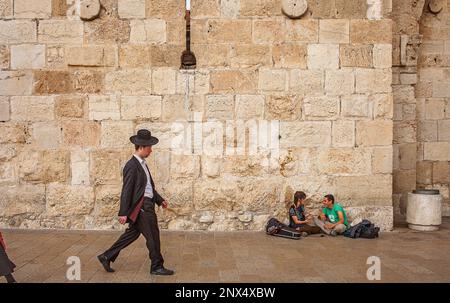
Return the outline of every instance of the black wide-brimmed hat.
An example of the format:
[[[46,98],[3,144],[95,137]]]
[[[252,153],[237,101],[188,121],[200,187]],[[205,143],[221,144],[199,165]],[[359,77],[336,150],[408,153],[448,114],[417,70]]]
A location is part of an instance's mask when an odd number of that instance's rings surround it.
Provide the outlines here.
[[[157,144],[159,141],[159,139],[151,135],[151,132],[145,129],[140,129],[142,130],[138,130],[137,135],[132,136],[131,135],[130,140],[133,144],[143,146],[149,146]]]

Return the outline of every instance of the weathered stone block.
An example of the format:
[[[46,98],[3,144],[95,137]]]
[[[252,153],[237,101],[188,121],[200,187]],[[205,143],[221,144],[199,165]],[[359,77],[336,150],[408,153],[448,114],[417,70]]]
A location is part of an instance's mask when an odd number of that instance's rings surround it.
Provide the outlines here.
[[[0,18],[11,18],[13,15],[13,0],[0,0]]]
[[[399,169],[406,170],[416,169],[417,157],[417,144],[413,143],[407,143],[405,144],[399,144],[397,145],[398,151],[398,165]]]
[[[10,50],[8,46],[9,45],[0,45],[0,69],[9,69],[10,65]]]
[[[380,93],[391,92],[392,90],[391,83],[392,85],[392,73],[390,69],[356,69],[355,73],[356,79],[356,93]]]
[[[255,71],[233,70],[225,70],[223,71],[215,71],[211,72],[210,76],[210,80],[211,92],[216,93],[252,93],[256,91],[258,80],[258,75]]]
[[[119,101],[115,95],[107,95],[103,96],[99,95],[90,95],[89,98],[89,119],[92,120],[107,120],[105,119],[120,120],[120,106]]]
[[[178,155],[172,154],[170,161],[170,177],[172,180],[177,179],[181,179],[186,178],[195,179],[199,176],[200,172],[200,157],[196,155],[193,156],[189,155]]]
[[[450,142],[425,142],[424,145],[424,160],[441,161],[450,161]]]
[[[168,67],[179,68],[181,63],[180,56],[185,47],[177,45],[173,46],[164,44],[165,45],[155,45],[151,46],[151,66],[156,67]]]
[[[147,19],[145,20],[132,20],[130,24],[131,25],[130,40],[131,43],[144,43],[161,44],[166,42],[166,22],[163,20],[153,19],[155,20]]]
[[[438,121],[438,140],[441,141],[445,141],[450,142],[450,120],[440,120],[442,121]]]
[[[265,45],[243,44],[234,46],[234,55],[231,59],[231,65],[238,67],[246,67],[258,65],[271,65],[270,47]],[[217,50],[216,54],[219,58],[224,57],[224,46],[218,45],[216,49]],[[219,62],[219,60],[210,60],[214,62]],[[227,65],[224,61],[222,65]]]
[[[436,162],[433,162],[433,171],[432,173],[433,183],[450,183],[450,162],[446,161],[440,161]],[[423,182],[424,184],[428,184],[432,182]]]
[[[220,176],[221,168],[221,158],[217,157],[213,157],[203,156],[201,158],[201,162],[202,174],[210,178],[215,178]]]
[[[181,1],[175,0],[146,0],[147,7],[147,17],[150,18],[173,19],[182,18],[184,14],[185,10],[185,3]]]
[[[311,19],[303,20],[291,20],[287,19],[286,22],[286,41],[293,42],[315,43],[319,43],[319,24],[318,20]]]
[[[9,121],[10,119],[10,103],[8,98],[6,97],[0,97],[0,121],[4,122],[5,121]]]
[[[385,232],[392,231],[394,227],[393,225],[394,219],[394,208],[391,206],[361,206],[359,207],[346,207],[348,218],[350,222],[354,221],[358,219],[365,219],[369,220],[375,224],[376,226],[380,227],[380,231]]]
[[[373,45],[356,45],[350,44],[352,45],[340,45],[340,63],[342,67],[372,67],[373,57]]]
[[[355,147],[355,121],[337,120],[339,121],[333,121],[332,128],[332,143],[333,147]]]
[[[151,66],[151,57],[150,48],[145,45],[121,45],[119,51],[119,66],[127,68],[147,68]]]
[[[417,127],[415,122],[413,121],[405,121],[403,122],[394,122],[394,143],[412,143],[416,142],[417,138]]]
[[[308,69],[339,69],[339,44],[308,44]]]
[[[353,43],[376,44],[392,44],[392,21],[388,19],[382,20],[351,20],[350,25],[350,42]]]
[[[276,44],[272,46],[272,58],[274,67],[281,68],[295,68],[306,69],[307,65],[307,46],[304,44],[286,43],[281,44]]]
[[[281,11],[280,7],[281,1],[279,0],[256,0],[254,1],[241,1],[240,6],[239,15],[242,16],[252,17],[255,16],[272,16],[281,15]]]
[[[161,107],[162,105],[161,96],[122,96],[121,101],[121,115],[122,119],[132,120],[137,119],[149,119],[153,121],[160,119],[162,110]]]
[[[417,125],[418,125],[417,130],[418,140],[422,142],[427,142],[438,141],[438,121],[432,120],[426,120],[424,121],[419,121]]]
[[[263,69],[259,69],[258,88],[264,91],[284,91],[286,88],[286,70]]]
[[[19,71],[0,71],[0,96],[17,95],[31,95],[33,78],[31,73]]]
[[[236,209],[241,209],[247,211],[258,211],[262,207],[267,210],[276,210],[280,205],[280,198],[281,190],[279,186],[280,180],[274,179],[268,180],[264,179],[260,180],[256,179],[247,179],[239,182],[238,185],[239,190],[237,193],[238,196],[236,201],[240,201],[239,208],[233,208]]]
[[[399,171],[395,171],[393,175],[393,189],[394,193],[402,193],[409,192],[415,189],[416,187],[416,174],[415,170],[401,170]]]
[[[207,31],[207,39],[209,43],[231,43],[248,44],[252,42],[252,30],[251,32],[252,25],[250,20],[216,20],[212,19],[207,22],[208,33]]]
[[[147,70],[123,70],[109,73],[106,76],[105,83],[106,81],[106,90],[113,92],[121,92],[122,94],[135,95],[151,95],[151,72]]]
[[[300,70],[294,69],[296,70],[291,70],[289,80],[290,81],[289,86],[290,90],[297,93],[302,95],[321,94],[324,92],[324,74],[322,71]]]
[[[71,178],[72,176],[71,183],[73,185],[90,185],[89,166],[89,153],[85,151],[81,150],[75,150],[71,152]]]
[[[11,45],[11,69],[34,69],[43,68],[45,65],[45,45],[29,45],[26,44],[22,45]]]
[[[116,148],[129,146],[130,142],[129,139],[134,133],[134,123],[131,121],[102,121],[101,132],[101,148]]]
[[[52,0],[42,0],[38,1],[32,0],[14,0],[14,17],[17,19],[23,18],[36,19],[47,19],[51,17],[52,9]]]
[[[433,99],[429,100],[426,100],[425,105],[425,118],[428,120],[439,120],[444,119],[445,115],[445,101],[441,99]]]
[[[0,143],[25,143],[29,137],[29,133],[26,125],[18,123],[12,123],[6,122],[8,123],[2,123],[2,127],[0,127]]]
[[[5,21],[0,20],[0,41],[3,43],[9,43],[7,44],[16,43],[29,43],[36,42],[37,37],[36,32],[36,25],[35,21],[15,20]]]
[[[301,113],[301,100],[298,96],[292,95],[272,95],[266,97],[265,112],[265,119],[270,120],[287,120],[289,121],[296,120],[300,117]]]
[[[323,147],[330,146],[331,142],[331,121],[317,121],[312,122],[281,122],[280,125],[280,147],[284,148],[295,147]]]
[[[357,0],[349,2],[350,1],[342,0],[335,0],[336,10],[336,17],[338,18],[357,19],[365,19],[366,17],[368,6],[368,1],[366,0]]]
[[[40,43],[64,43],[83,44],[83,22],[79,21],[61,20],[44,20],[39,22],[38,39]]]
[[[389,174],[384,174],[380,175],[360,176],[339,176],[335,178],[335,197],[340,201],[345,202],[343,206],[350,205],[354,206],[363,205],[384,205],[388,206],[392,205],[392,176]]]
[[[373,66],[376,68],[391,68],[392,66],[392,45],[390,44],[375,44],[373,48]]]
[[[343,96],[341,99],[341,115],[345,117],[362,117],[366,118],[371,117],[371,104],[368,99],[367,95],[350,95],[348,96]]]
[[[167,95],[163,97],[162,108],[162,121],[168,121],[189,120],[189,113],[186,109],[185,100],[185,96],[181,95]],[[192,100],[188,100],[189,103]]]
[[[19,165],[19,175],[21,180],[29,182],[45,183],[56,182],[64,182],[68,179],[69,173],[69,165],[70,161],[68,152],[57,150],[59,151],[53,151],[48,150],[44,151],[36,151],[32,152],[28,151],[24,151],[19,157],[20,158]]]
[[[241,119],[245,120],[254,119],[262,119],[263,117],[265,97],[261,95],[237,95],[236,98],[236,119]]]
[[[83,47],[69,47],[66,51],[66,56],[67,64],[71,66],[93,66],[91,67],[100,66],[116,66],[116,51],[115,47],[89,46]]]
[[[192,18],[196,19],[199,18],[204,18],[219,17],[220,15],[220,7],[219,0],[199,0],[191,3],[192,7],[191,6],[192,14]]]
[[[378,148],[374,148],[373,150],[372,159],[372,173],[377,174],[391,174],[393,169],[393,148],[391,147],[382,147]]]
[[[234,101],[233,96],[229,95],[207,95],[206,114],[207,119],[230,120],[234,118]]]
[[[53,122],[39,122],[33,124],[32,128],[33,136],[33,141],[36,142],[39,147],[45,149],[54,149],[58,148],[61,142],[61,127],[57,123]]]
[[[336,14],[336,5],[335,0],[327,0],[323,1],[317,0],[311,0],[313,1],[308,1],[308,11],[312,18],[317,19],[324,19],[335,18]]]
[[[237,185],[235,181],[224,182],[218,179],[196,182],[194,188],[194,206],[196,210],[212,210],[219,209],[224,210],[231,211],[237,200]]]
[[[84,112],[86,101],[86,97],[82,96],[61,95],[63,96],[55,96],[55,113],[57,117],[64,118],[80,118],[84,117]]]
[[[89,121],[78,121],[63,121],[62,123],[63,143],[68,146],[73,147],[96,147],[100,145],[100,129],[101,131],[100,123]]]
[[[100,217],[104,217],[111,218],[117,216],[120,204],[120,200],[121,188],[117,186],[105,185],[95,186],[95,213]]]
[[[78,186],[73,186],[61,184],[51,184],[47,187],[46,194],[46,212],[48,216],[65,216],[86,215],[90,214],[94,206],[94,191],[93,187],[76,185]]]
[[[432,184],[433,180],[433,162],[425,161],[418,161],[416,166],[415,168],[417,172],[416,175],[416,182],[419,184]],[[441,163],[439,162],[434,162],[437,163]]]
[[[73,87],[76,92],[83,93],[101,93],[104,89],[104,77],[105,79],[104,73],[100,71],[95,71],[82,70],[78,71],[74,71],[72,75],[72,79]]]
[[[25,185],[2,186],[1,189],[2,195],[0,195],[0,216],[5,217],[10,217],[25,214],[30,214],[39,215],[45,211],[45,185],[37,185],[23,184]]]
[[[259,57],[254,58],[250,56],[257,56],[256,52],[255,54],[244,53],[247,46],[243,45],[236,46],[239,50],[240,53],[235,56],[232,55],[232,47],[227,45],[221,44],[196,44],[191,46],[197,60],[197,67],[203,68],[218,67],[226,67],[230,66],[232,60],[234,60],[233,66],[244,67],[248,64],[243,62],[250,62],[257,61]],[[173,62],[178,62],[178,68],[180,64],[180,58],[174,58]],[[264,56],[268,56],[267,52]],[[253,64],[247,63],[251,66]],[[262,47],[268,47],[266,46],[259,46]],[[253,49],[256,46],[252,46]],[[174,67],[176,66],[174,63]]]
[[[372,95],[369,97],[369,101],[372,105],[373,103],[374,118],[384,118],[389,119],[393,118],[393,98],[392,94],[374,94],[376,95]]]
[[[11,97],[11,119],[19,121],[45,121],[54,120],[54,102],[53,97],[35,96],[25,96],[23,97]]]
[[[326,71],[325,76],[325,92],[330,95],[348,95],[353,93],[355,88],[355,78],[353,70],[347,69],[342,70],[335,70],[337,71],[330,70]]]
[[[344,19],[328,19],[326,20],[320,20],[319,27],[319,43],[349,43],[349,21]]]
[[[376,120],[372,121],[357,121],[356,126],[356,142],[357,146],[369,146],[388,145],[392,145],[393,139],[393,125],[392,121],[384,120]]]
[[[152,83],[153,89],[152,89],[154,94],[174,94],[175,92],[176,76],[176,71],[172,69],[157,69],[152,71]]]
[[[325,120],[330,119],[335,119],[339,113],[339,97],[334,97],[326,96],[324,97],[309,97],[305,98],[303,102],[304,110],[304,115],[307,119],[316,118],[320,118]]]
[[[433,97],[440,98],[450,98],[450,81],[443,81],[441,82],[434,82],[433,85]]]
[[[319,174],[334,175],[369,175],[371,171],[371,155],[370,151],[358,148],[348,149],[338,148],[340,149],[326,149],[319,152],[317,160],[318,172]]]
[[[120,153],[116,151],[104,150],[97,150],[90,153],[90,169],[91,183],[96,185],[111,184],[118,184],[120,183],[122,168],[120,157],[121,157]]]
[[[278,42],[283,42],[285,39],[285,32],[284,23],[280,20],[254,20],[253,23],[253,43],[260,44],[272,44]]]
[[[36,94],[61,94],[70,93],[74,92],[73,79],[70,73],[65,71],[51,71],[37,70],[33,72],[34,76],[34,82],[33,89]]]
[[[66,0],[52,0],[52,17],[62,17],[67,16],[68,5]]]
[[[240,8],[240,0],[223,0],[221,1],[220,2],[220,9],[221,17],[224,18],[235,18],[238,16]]]
[[[118,14],[120,18],[145,18],[146,14],[146,0],[118,0]]]
[[[129,20],[121,20],[115,17],[107,16],[109,17],[105,17],[99,18],[89,22],[86,22],[84,28],[84,38],[87,43],[99,44],[102,43],[128,43],[130,39],[130,33],[131,29]]]

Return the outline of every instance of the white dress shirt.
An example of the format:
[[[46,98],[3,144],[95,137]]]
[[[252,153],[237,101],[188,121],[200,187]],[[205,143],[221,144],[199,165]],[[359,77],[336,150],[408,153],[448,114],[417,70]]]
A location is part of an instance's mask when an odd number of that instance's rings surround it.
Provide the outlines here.
[[[147,177],[147,182],[145,190],[144,197],[153,198],[153,189],[151,185],[150,178],[150,174],[145,160],[139,157],[138,155],[134,154],[134,155],[141,165]]]

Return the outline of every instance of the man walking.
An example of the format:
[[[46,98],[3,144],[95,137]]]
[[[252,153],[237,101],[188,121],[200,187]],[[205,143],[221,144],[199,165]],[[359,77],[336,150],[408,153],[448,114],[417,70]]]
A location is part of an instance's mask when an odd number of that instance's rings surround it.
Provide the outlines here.
[[[157,138],[152,136],[150,131],[144,129],[140,129],[135,136],[130,137],[130,141],[135,145],[135,153],[126,164],[123,170],[123,186],[120,200],[119,221],[122,224],[129,223],[129,226],[116,242],[106,251],[97,257],[107,272],[115,272],[110,266],[110,262],[114,262],[122,249],[134,242],[142,232],[146,240],[146,243],[151,261],[151,266],[150,273],[156,275],[171,275],[175,273],[171,270],[167,269],[163,266],[164,261],[160,251],[160,237],[157,218],[155,211],[155,204],[166,208],[168,204],[157,192],[149,170],[145,160],[152,152],[152,146],[160,142]]]

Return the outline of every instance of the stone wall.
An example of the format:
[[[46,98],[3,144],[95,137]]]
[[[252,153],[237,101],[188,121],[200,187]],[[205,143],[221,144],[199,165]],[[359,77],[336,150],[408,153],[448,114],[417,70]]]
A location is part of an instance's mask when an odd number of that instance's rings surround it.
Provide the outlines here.
[[[450,215],[449,203],[450,147],[448,106],[450,85],[448,71],[450,54],[448,49],[450,28],[449,17],[450,2],[446,0],[393,1],[393,67],[394,119],[394,173],[393,192],[395,213],[402,214],[406,213],[407,193],[416,188],[433,188],[440,189],[444,198],[443,215]]]
[[[417,186],[425,188],[435,188],[440,190],[444,198],[443,215],[450,216],[450,199],[449,195],[450,181],[450,1],[430,1],[425,8],[420,23],[420,33],[422,37],[422,45],[420,49],[418,63],[418,83],[416,87],[418,131],[417,170]]]
[[[280,0],[192,0],[192,48],[197,58],[197,70],[180,72],[180,56],[184,48],[184,3],[178,0],[101,0],[102,7],[99,17],[91,21],[82,21],[78,16],[75,0],[0,0],[0,192],[0,224],[4,227],[93,229],[118,227],[116,220],[121,183],[121,169],[134,150],[127,138],[144,126],[161,139],[148,161],[160,193],[168,199],[172,209],[158,212],[162,228],[219,230],[261,229],[269,217],[286,218],[287,204],[295,190],[304,190],[310,197],[310,207],[317,209],[324,194],[334,193],[338,201],[348,208],[351,218],[365,217],[373,220],[385,230],[391,229],[393,221],[392,194],[393,130],[392,61],[392,26],[389,1],[369,0],[310,0],[308,12],[300,19],[289,19],[281,13]],[[200,152],[197,145],[187,146],[181,155],[171,144],[182,132],[189,133],[187,139],[202,134],[195,142],[215,142],[219,152],[211,154]],[[259,146],[256,153],[250,153],[252,125],[263,126],[269,121],[274,146]],[[215,121],[230,127],[226,132],[214,132],[201,121]],[[245,143],[242,154],[229,153],[240,141]],[[247,121],[247,131],[240,133],[238,125],[239,121]],[[255,140],[264,141],[259,132]]]

